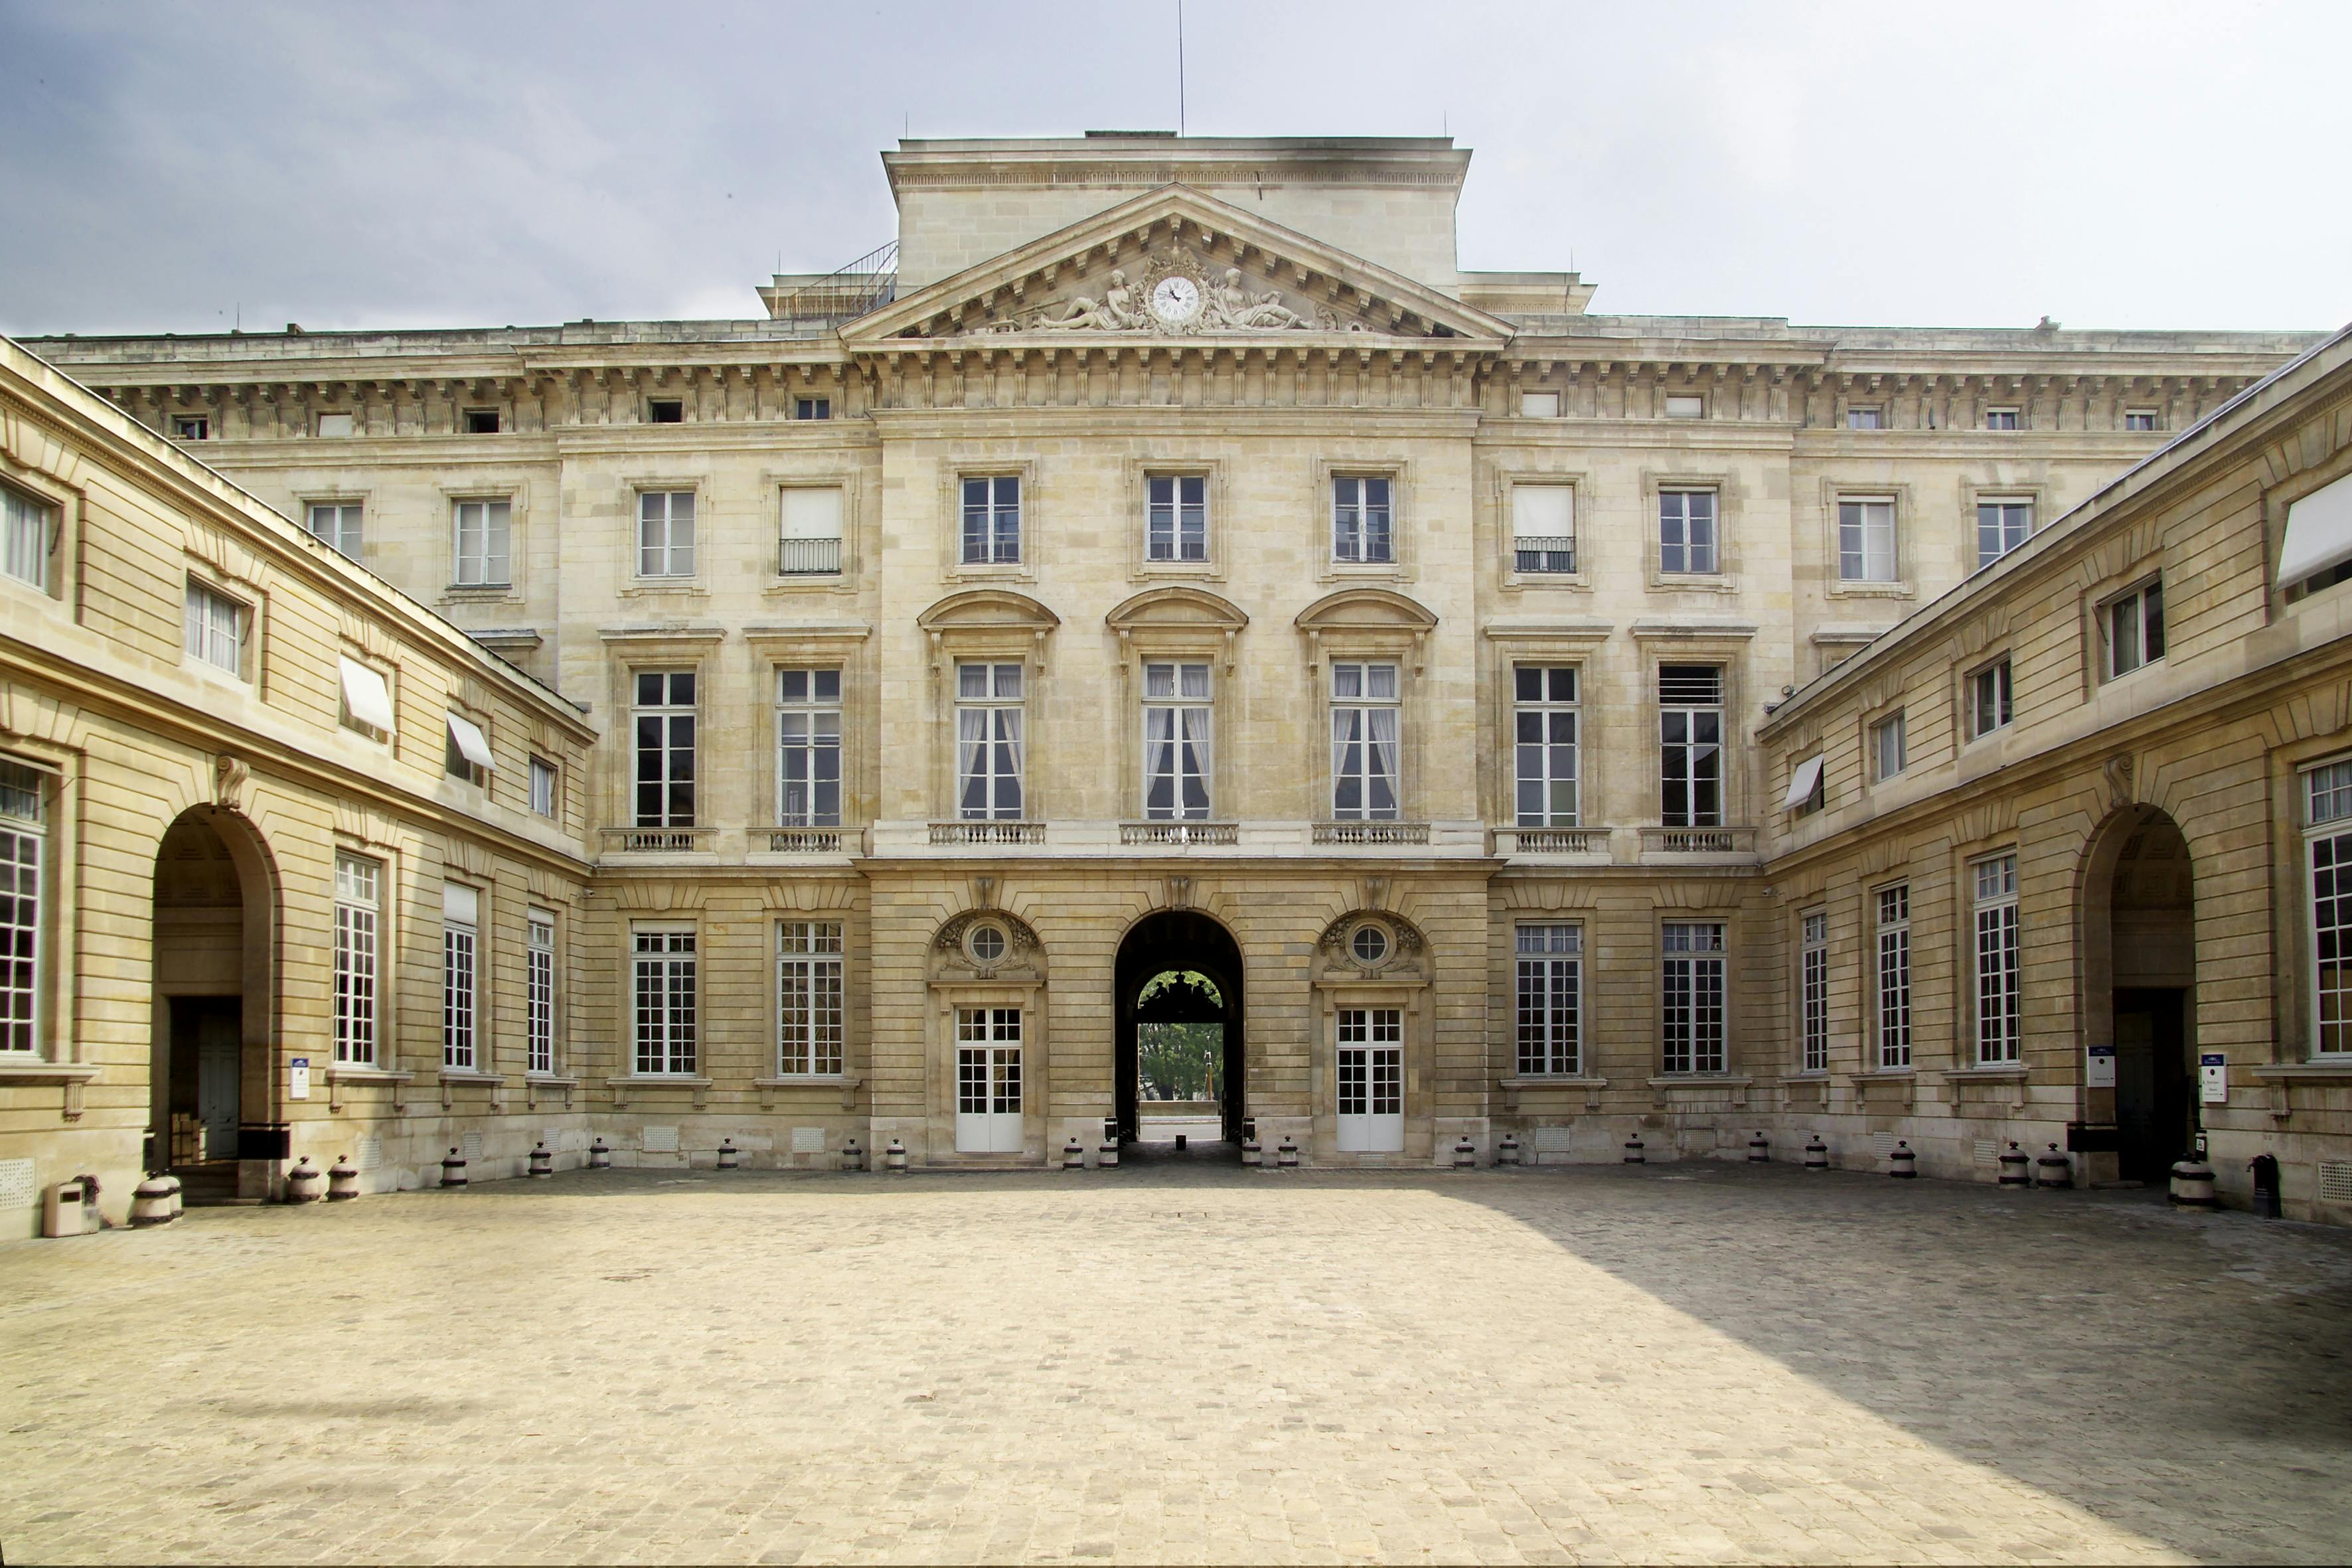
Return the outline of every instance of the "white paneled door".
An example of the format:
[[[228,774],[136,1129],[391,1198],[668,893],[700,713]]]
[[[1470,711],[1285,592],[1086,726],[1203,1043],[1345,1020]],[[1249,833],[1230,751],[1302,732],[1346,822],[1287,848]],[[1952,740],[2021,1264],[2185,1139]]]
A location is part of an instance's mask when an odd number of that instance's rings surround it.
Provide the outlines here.
[[[1400,1152],[1403,1146],[1402,1014],[1399,1008],[1339,1009],[1337,1016],[1338,1114],[1337,1140],[1339,1152]]]
[[[1019,1153],[1023,1148],[1022,1047],[1022,1011],[1017,1008],[973,1008],[957,1010],[957,1090],[956,1148],[961,1153]]]

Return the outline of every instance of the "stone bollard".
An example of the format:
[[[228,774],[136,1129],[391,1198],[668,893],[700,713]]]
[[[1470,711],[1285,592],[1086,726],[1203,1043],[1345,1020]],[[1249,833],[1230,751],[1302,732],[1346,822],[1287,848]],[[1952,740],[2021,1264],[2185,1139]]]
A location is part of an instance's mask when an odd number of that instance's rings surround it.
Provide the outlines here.
[[[1264,1163],[1264,1154],[1262,1147],[1254,1135],[1244,1137],[1241,1146],[1241,1160],[1244,1166],[1263,1168]]]
[[[891,1140],[885,1152],[885,1166],[887,1171],[897,1173],[908,1173],[909,1168],[908,1153],[900,1139],[895,1135]]]
[[[360,1194],[359,1172],[347,1156],[341,1156],[328,1173],[327,1200],[331,1203],[355,1200]]]
[[[182,1180],[176,1175],[165,1172],[160,1178],[170,1185],[171,1214],[173,1218],[180,1217],[184,1209],[184,1195]]]
[[[1826,1170],[1831,1168],[1829,1147],[1815,1132],[1811,1135],[1804,1148],[1803,1167],[1808,1170]]]
[[[536,1178],[552,1178],[553,1152],[547,1148],[543,1140],[539,1140],[529,1155],[528,1175]]]
[[[716,1168],[721,1171],[733,1171],[740,1168],[740,1152],[731,1142],[731,1138],[723,1138],[721,1145],[717,1152]]]
[[[840,1155],[840,1169],[844,1171],[861,1172],[865,1170],[865,1152],[855,1137],[851,1136],[845,1142]]]
[[[2015,1141],[2011,1141],[1998,1159],[1999,1172],[1997,1184],[2003,1189],[2023,1190],[2032,1187],[2032,1157],[2024,1153]]]
[[[468,1185],[467,1163],[457,1148],[452,1147],[441,1163],[440,1186],[445,1189],[463,1190]]]
[[[603,1170],[612,1168],[611,1150],[599,1136],[593,1143],[588,1152],[588,1167],[593,1170]]]
[[[2051,1142],[2044,1154],[2036,1159],[2036,1186],[2046,1189],[2058,1190],[2071,1189],[2074,1185],[2071,1163],[2066,1155],[2059,1152],[2055,1143]]]
[[[1117,1169],[1119,1163],[1119,1147],[1116,1138],[1105,1138],[1099,1146],[1097,1153],[1097,1169]]]
[[[1458,1137],[1453,1152],[1452,1168],[1458,1171],[1475,1169],[1476,1165],[1476,1148],[1466,1133]]]
[[[1624,1143],[1622,1163],[1627,1164],[1645,1164],[1645,1146],[1637,1131]]]
[[[2190,1154],[2177,1162],[2170,1167],[2168,1199],[2174,1205],[2180,1207],[2210,1209],[2218,1205],[2213,1168],[2200,1155]]]
[[[1085,1158],[1083,1147],[1073,1135],[1067,1139],[1062,1156],[1061,1168],[1066,1171],[1081,1170],[1085,1169]]]
[[[1296,1168],[1299,1163],[1299,1151],[1291,1136],[1286,1132],[1276,1151],[1277,1164],[1278,1168]]]
[[[1906,1142],[1898,1140],[1896,1147],[1888,1156],[1890,1176],[1901,1179],[1915,1179],[1916,1175],[1916,1152],[1909,1150]]]
[[[1516,1168],[1522,1164],[1522,1147],[1515,1133],[1507,1132],[1498,1145],[1496,1163],[1498,1167]]]
[[[1759,1129],[1748,1143],[1748,1160],[1751,1163],[1769,1163],[1769,1144],[1764,1133]]]
[[[172,1206],[173,1191],[163,1173],[151,1173],[135,1189],[129,1222],[134,1227],[148,1227],[170,1223],[174,1216]]]
[[[302,1156],[286,1176],[286,1201],[297,1204],[317,1201],[321,1195],[323,1173],[310,1164],[309,1156]]]

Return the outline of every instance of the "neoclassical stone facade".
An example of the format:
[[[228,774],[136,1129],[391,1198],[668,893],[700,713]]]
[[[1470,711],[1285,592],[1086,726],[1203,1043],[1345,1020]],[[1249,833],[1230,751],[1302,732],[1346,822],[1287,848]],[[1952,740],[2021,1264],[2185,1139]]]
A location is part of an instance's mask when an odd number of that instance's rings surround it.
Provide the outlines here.
[[[1112,136],[1043,142],[908,142],[884,158],[901,212],[895,262],[764,287],[767,320],[436,331],[42,340],[26,345],[114,405],[109,450],[140,444],[133,488],[230,489],[121,421],[135,421],[251,493],[238,514],[278,539],[298,519],[325,571],[475,674],[478,700],[536,703],[486,726],[492,749],[545,732],[566,800],[540,870],[562,923],[548,1053],[532,1059],[524,894],[495,895],[477,922],[499,964],[467,1068],[440,1022],[442,865],[400,860],[406,945],[387,949],[385,984],[403,998],[381,1054],[399,1085],[237,1113],[319,1163],[366,1145],[373,1184],[415,1183],[467,1134],[499,1173],[543,1136],[568,1164],[599,1137],[624,1161],[705,1161],[727,1141],[761,1163],[817,1167],[898,1141],[920,1165],[1039,1164],[1135,1121],[1136,990],[1168,966],[1210,973],[1225,1005],[1229,1124],[1318,1163],[1424,1163],[1511,1137],[1546,1159],[1610,1159],[1637,1131],[1658,1159],[1821,1132],[1843,1163],[1870,1163],[1881,1132],[1923,1139],[1931,1168],[1978,1169],[1942,1091],[1809,1078],[1798,1058],[1786,855],[1824,858],[1789,838],[1781,742],[1826,675],[2019,547],[2317,341],[2308,335],[1800,328],[1772,319],[1606,317],[1575,274],[1460,272],[1452,220],[1469,155],[1440,139],[1261,142]],[[2,1122],[52,1177],[53,1078],[96,1057],[53,1010]],[[2076,1046],[2037,1045],[2007,1137],[2094,1123]],[[418,831],[477,837],[467,779],[415,779]],[[333,1057],[331,1017],[290,1015],[254,1081]],[[319,849],[282,904],[331,919],[334,868]],[[131,1053],[87,1079],[141,1101],[164,1058]],[[170,816],[111,830],[126,865],[155,860]],[[58,488],[12,435],[6,481],[48,498]],[[100,415],[32,367],[25,396]],[[530,785],[520,751],[491,770],[488,797]],[[126,1112],[110,1158],[132,1162],[141,1122]],[[126,954],[161,930],[125,915]],[[402,687],[403,724],[436,721]],[[149,596],[180,591],[162,560]]]

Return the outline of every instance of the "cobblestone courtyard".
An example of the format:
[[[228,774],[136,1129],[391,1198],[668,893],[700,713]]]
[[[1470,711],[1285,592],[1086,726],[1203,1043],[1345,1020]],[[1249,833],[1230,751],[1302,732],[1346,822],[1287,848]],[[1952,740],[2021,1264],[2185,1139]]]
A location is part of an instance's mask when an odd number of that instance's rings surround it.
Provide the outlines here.
[[[0,1542],[8,1561],[858,1560],[2352,1559],[2352,1235],[2230,1215],[2181,1216],[2137,1194],[2019,1194],[1922,1181],[1699,1164],[1450,1175],[1263,1174],[1173,1163],[1109,1174],[906,1178],[610,1172],[324,1206],[205,1211],[163,1231],[0,1247]]]

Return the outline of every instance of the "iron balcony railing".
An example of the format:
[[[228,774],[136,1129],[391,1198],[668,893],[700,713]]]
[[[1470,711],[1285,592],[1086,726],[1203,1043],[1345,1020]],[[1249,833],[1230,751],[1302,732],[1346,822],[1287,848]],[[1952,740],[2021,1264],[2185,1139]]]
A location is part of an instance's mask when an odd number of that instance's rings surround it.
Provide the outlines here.
[[[778,296],[771,308],[772,318],[805,324],[838,324],[866,314],[894,300],[897,279],[898,240],[893,240],[825,276]]]
[[[1567,574],[1575,573],[1573,541],[1570,536],[1519,536],[1515,539],[1516,569],[1518,573]]]
[[[841,571],[842,543],[838,538],[787,539],[780,541],[779,574],[787,576],[836,574]]]

